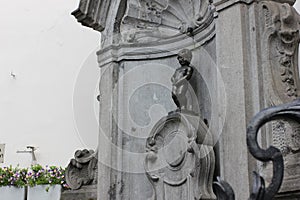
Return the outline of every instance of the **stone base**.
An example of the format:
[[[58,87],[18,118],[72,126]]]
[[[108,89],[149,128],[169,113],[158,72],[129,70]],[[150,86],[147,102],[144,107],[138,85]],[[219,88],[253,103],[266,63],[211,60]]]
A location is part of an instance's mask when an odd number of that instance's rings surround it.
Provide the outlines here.
[[[82,189],[76,190],[67,190],[63,191],[61,195],[61,199],[59,200],[97,200],[97,185],[93,185],[89,186],[84,186],[80,188]]]

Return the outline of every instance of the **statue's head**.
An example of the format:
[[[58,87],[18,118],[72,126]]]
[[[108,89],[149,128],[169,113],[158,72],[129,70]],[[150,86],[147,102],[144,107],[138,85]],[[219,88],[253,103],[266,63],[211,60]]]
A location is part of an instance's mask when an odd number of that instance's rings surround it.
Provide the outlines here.
[[[191,51],[187,49],[182,49],[184,50],[181,50],[178,54],[177,58],[180,64],[183,65],[189,65],[191,63],[192,57],[192,53]]]

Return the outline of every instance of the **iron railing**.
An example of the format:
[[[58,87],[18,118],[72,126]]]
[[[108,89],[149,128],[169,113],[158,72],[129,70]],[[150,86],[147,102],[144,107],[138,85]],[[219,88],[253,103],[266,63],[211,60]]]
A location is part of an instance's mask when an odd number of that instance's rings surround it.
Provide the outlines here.
[[[300,123],[300,99],[293,101],[293,102],[274,107],[267,108],[258,113],[252,120],[247,128],[247,144],[249,151],[254,158],[258,160],[263,162],[267,162],[272,161],[273,167],[273,174],[272,179],[270,184],[266,187],[264,178],[260,176],[257,172],[254,172],[254,177],[253,190],[248,200],[269,200],[273,199],[278,192],[282,183],[283,179],[284,171],[284,163],[282,154],[278,148],[271,146],[267,149],[262,149],[259,145],[257,139],[258,133],[261,127],[267,123],[274,120],[283,119],[291,119],[296,121]],[[232,188],[228,183],[218,178],[218,181],[214,183],[214,187],[216,195],[218,200],[235,200],[234,190]]]

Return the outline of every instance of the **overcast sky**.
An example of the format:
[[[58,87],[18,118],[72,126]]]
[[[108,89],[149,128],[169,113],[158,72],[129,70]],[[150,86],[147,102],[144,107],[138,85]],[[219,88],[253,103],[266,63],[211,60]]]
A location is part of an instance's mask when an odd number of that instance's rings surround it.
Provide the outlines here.
[[[98,129],[94,113],[81,112],[82,119],[76,119],[74,112],[78,110],[87,111],[84,106],[88,105],[92,106],[95,102],[94,91],[97,85],[95,82],[99,76],[99,70],[97,66],[95,50],[99,49],[100,33],[80,25],[70,13],[78,7],[79,0],[26,0],[6,1],[2,0],[0,8],[0,91],[0,143],[6,143],[6,152],[5,159],[8,164],[19,164],[26,165],[30,164],[30,155],[22,154],[16,154],[16,150],[24,150],[27,145],[33,145],[38,147],[38,161],[44,164],[55,164],[65,166],[73,154],[75,150],[85,148],[96,148]],[[90,87],[85,84],[78,84],[78,79],[83,79],[92,84],[92,92],[84,93],[91,90],[82,90],[82,87]],[[77,120],[83,120],[84,127],[78,127]]]

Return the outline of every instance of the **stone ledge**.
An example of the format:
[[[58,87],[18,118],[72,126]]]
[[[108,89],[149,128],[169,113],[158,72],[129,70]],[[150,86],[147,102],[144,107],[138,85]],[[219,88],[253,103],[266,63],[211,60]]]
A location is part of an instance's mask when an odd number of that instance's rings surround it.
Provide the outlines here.
[[[66,190],[62,191],[61,195],[61,199],[59,200],[97,200],[97,185],[91,185],[89,186],[82,186],[82,188],[78,190]]]

